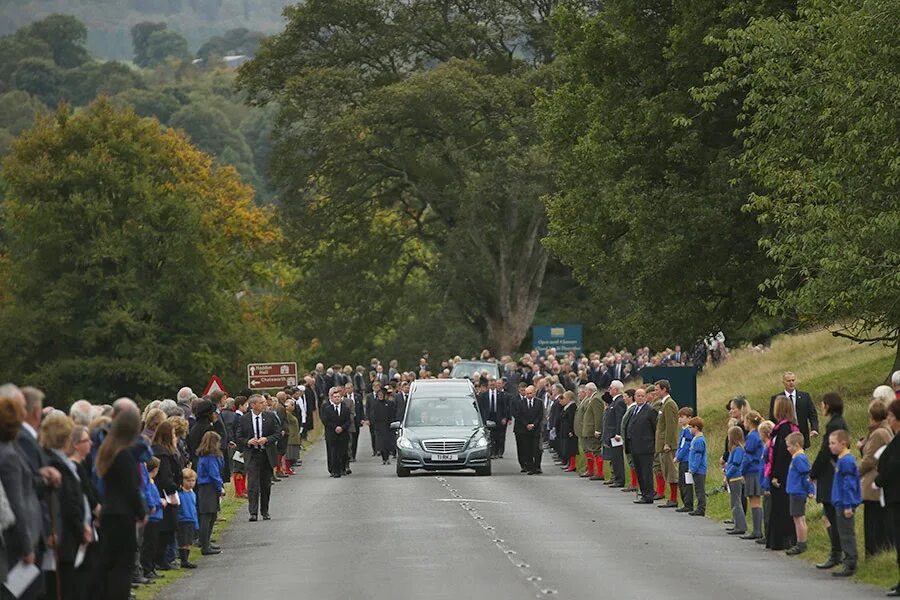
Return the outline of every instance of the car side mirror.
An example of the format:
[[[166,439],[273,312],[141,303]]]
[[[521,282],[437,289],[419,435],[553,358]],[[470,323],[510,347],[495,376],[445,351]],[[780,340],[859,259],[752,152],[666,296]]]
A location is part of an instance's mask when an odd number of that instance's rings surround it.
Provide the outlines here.
[[[485,423],[485,426],[490,429],[495,428],[497,424],[496,423],[496,422],[489,420],[488,419]]]
[[[395,430],[399,430],[401,427],[401,422],[399,421],[395,421],[390,423],[390,429]]]

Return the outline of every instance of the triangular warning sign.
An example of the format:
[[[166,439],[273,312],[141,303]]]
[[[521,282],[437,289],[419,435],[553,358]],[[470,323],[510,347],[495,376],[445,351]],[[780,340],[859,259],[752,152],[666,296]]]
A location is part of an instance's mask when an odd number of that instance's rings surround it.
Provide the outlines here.
[[[222,392],[227,395],[227,391],[224,386],[221,380],[217,375],[213,375],[203,391],[202,396],[204,397],[212,392],[217,390]]]

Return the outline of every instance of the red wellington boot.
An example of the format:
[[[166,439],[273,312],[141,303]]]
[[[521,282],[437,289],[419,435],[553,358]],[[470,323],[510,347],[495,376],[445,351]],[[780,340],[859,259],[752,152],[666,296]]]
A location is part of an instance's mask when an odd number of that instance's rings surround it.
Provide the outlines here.
[[[577,456],[573,455],[569,458],[568,468],[564,471],[568,472],[572,472],[576,471],[576,457]]]

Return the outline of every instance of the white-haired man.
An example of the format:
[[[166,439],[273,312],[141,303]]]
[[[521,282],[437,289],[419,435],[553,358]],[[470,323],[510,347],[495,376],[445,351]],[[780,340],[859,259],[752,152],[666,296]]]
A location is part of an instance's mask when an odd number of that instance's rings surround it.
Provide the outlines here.
[[[896,399],[900,399],[900,369],[892,373],[891,380],[891,385],[894,390]]]
[[[92,419],[93,407],[87,400],[82,400],[84,399],[73,402],[69,409],[69,415],[75,425],[89,426]]]
[[[612,476],[607,482],[610,487],[619,488],[624,487],[625,476],[624,459],[624,450],[621,437],[622,431],[622,422],[626,409],[624,397],[624,384],[617,379],[610,382],[609,391],[612,399],[606,411],[604,422],[604,434],[603,438],[608,446],[604,450],[609,457],[612,469]]]

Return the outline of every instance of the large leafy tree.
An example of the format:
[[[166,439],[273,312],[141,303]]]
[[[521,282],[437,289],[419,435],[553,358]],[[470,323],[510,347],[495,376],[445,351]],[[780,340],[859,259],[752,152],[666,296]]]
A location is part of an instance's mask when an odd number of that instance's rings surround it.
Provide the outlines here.
[[[751,188],[731,164],[741,149],[733,134],[738,111],[725,101],[720,109],[703,113],[689,92],[703,83],[704,72],[718,65],[722,56],[704,44],[704,39],[756,13],[781,9],[778,2],[730,2],[715,0],[681,3],[653,0],[607,0],[600,11],[590,12],[567,6],[557,12],[556,21],[564,83],[542,100],[540,111],[548,146],[555,158],[560,190],[548,200],[549,234],[545,243],[605,303],[611,300],[603,314],[607,329],[621,342],[636,339],[653,344],[692,339],[721,328],[732,334],[747,323],[757,306],[759,285],[771,271],[771,264],[756,244],[762,227],[741,209]]]
[[[237,386],[244,362],[291,350],[267,323],[278,260],[279,233],[267,212],[253,205],[251,189],[241,183],[232,167],[215,167],[211,157],[194,149],[183,136],[129,111],[118,112],[103,100],[72,116],[63,108],[52,118],[43,118],[16,140],[2,167],[8,194],[2,205],[4,249],[0,262],[4,283],[0,304],[0,323],[6,342],[0,350],[1,377],[43,386],[58,403],[81,396],[97,400],[123,395],[158,396],[183,383],[201,385],[212,371],[226,375],[226,382]]]
[[[533,89],[539,81],[549,86],[551,53],[545,21],[558,2],[492,0],[475,3],[450,0],[416,2],[361,0],[312,0],[288,8],[286,32],[265,40],[257,58],[242,69],[238,80],[256,104],[277,101],[280,110],[273,164],[295,257],[303,257],[303,279],[314,295],[306,299],[335,312],[314,322],[319,329],[309,337],[339,339],[378,320],[395,324],[407,307],[393,300],[409,293],[411,284],[441,300],[445,317],[464,321],[496,352],[512,352],[524,338],[540,299],[548,252],[538,243],[546,225],[541,199],[552,187],[532,116]]]
[[[900,117],[896,106],[900,91],[900,48],[896,42],[896,25],[900,20],[900,4],[887,0],[864,0],[860,2],[830,2],[807,0],[800,4],[797,19],[775,18],[760,19],[719,39],[719,48],[727,55],[722,67],[712,73],[711,84],[696,94],[711,107],[728,102],[737,93],[743,96],[741,137],[745,140],[739,164],[761,187],[749,197],[746,208],[768,228],[760,246],[778,267],[764,284],[778,295],[765,305],[775,314],[794,313],[805,322],[830,325],[836,333],[859,341],[897,343],[900,332],[900,153]],[[894,368],[900,368],[900,344]]]

